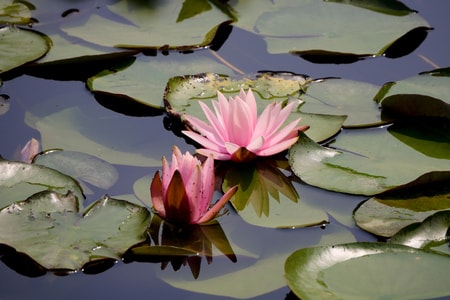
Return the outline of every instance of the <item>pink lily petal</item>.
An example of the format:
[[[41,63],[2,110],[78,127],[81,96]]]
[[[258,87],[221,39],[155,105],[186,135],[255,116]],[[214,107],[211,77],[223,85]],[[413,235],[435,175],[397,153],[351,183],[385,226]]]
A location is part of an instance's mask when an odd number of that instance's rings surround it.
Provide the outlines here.
[[[158,214],[159,215],[164,219],[166,215],[163,200],[163,189],[161,179],[158,170],[155,174],[150,186],[151,200],[154,208]]]
[[[208,149],[207,149],[201,148],[203,149],[197,149],[196,152],[197,153],[202,155],[206,157],[213,156],[214,159],[217,160],[229,160],[231,159],[231,155],[230,153],[218,152]]]
[[[191,131],[182,131],[182,133],[190,138],[196,142],[200,144],[206,148],[216,152],[223,152],[225,148],[222,146],[217,144],[205,137],[195,132]]]
[[[234,186],[228,190],[214,205],[210,210],[197,221],[199,223],[205,223],[211,221],[219,212],[231,198],[235,193],[238,187],[239,186]]]

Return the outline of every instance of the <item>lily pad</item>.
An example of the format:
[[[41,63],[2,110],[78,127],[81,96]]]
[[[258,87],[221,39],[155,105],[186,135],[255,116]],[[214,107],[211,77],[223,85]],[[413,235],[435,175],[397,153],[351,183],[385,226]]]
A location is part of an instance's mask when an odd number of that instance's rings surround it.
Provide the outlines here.
[[[364,9],[355,6],[323,1],[278,1],[268,1],[247,1],[238,3],[233,7],[241,14],[236,26],[237,26],[263,36],[266,41],[269,53],[285,53],[290,52],[301,55],[305,54],[312,50],[319,50],[328,55],[333,54],[362,55],[366,56],[381,55],[392,45],[410,32],[417,28],[429,28],[428,23],[416,13],[411,12],[401,16],[379,13],[372,10]],[[413,50],[423,41],[423,35],[413,43],[409,43],[412,49],[406,49],[407,44],[403,44],[404,56]],[[379,6],[372,1],[372,6]]]
[[[373,99],[379,89],[378,86],[368,83],[336,78],[326,78],[328,79],[314,80],[308,85],[305,93],[299,97],[305,102],[300,109],[303,113],[309,113],[335,115],[346,115],[347,117],[343,125],[344,128],[366,127],[371,126],[380,125],[384,123],[380,117],[380,110],[377,104]]]
[[[253,225],[272,228],[293,228],[320,225],[324,224],[328,222],[328,216],[323,209],[311,205],[302,197],[298,195],[295,188],[287,177],[272,162],[258,161],[253,165],[248,165],[244,168],[240,167],[230,167],[225,174],[222,187],[224,191],[238,184],[238,188],[235,194],[231,199],[231,203],[241,217],[247,222]]]
[[[329,190],[354,194],[371,195],[377,194],[392,188],[412,181],[423,174],[433,171],[450,171],[450,159],[446,158],[434,158],[417,151],[397,139],[384,128],[378,128],[371,131],[365,130],[354,130],[339,135],[335,142],[330,145],[334,148],[319,146],[301,132],[299,140],[289,149],[289,163],[294,173],[304,181],[309,184]],[[438,145],[419,132],[414,132],[416,138],[420,138],[424,148],[439,147],[445,154],[450,152],[443,149],[450,149],[450,143],[442,143]]]
[[[352,5],[359,7],[386,14],[398,16],[403,16],[412,13],[416,12],[408,7],[400,1],[396,0],[349,0],[351,1],[345,0],[324,0],[327,2],[333,2]]]
[[[302,299],[378,299],[382,298],[397,299],[428,299],[450,295],[450,288],[447,275],[450,262],[449,256],[441,255],[401,245],[376,243],[352,243],[321,247],[300,249],[289,256],[285,263],[285,274],[288,285],[297,296]]]
[[[79,215],[77,201],[73,194],[62,195],[51,191],[46,191],[34,195],[27,200],[13,204],[0,210],[0,243],[13,247],[16,251],[25,253],[47,269],[79,270],[87,263],[104,259],[119,259],[128,248],[146,239],[146,228],[149,222],[150,213],[144,208],[136,206],[125,201],[113,199],[106,196],[92,204],[83,214]]]
[[[4,27],[0,29],[0,37],[2,42],[0,44],[0,73],[8,71],[32,61],[36,60],[45,55],[49,51],[51,44],[50,40],[42,34],[36,32],[31,30],[27,30],[15,27]]]
[[[163,102],[164,90],[169,79],[180,74],[188,74],[202,72],[205,70],[209,70],[222,73],[231,73],[230,69],[209,58],[194,53],[187,55],[175,54],[167,56],[147,57],[143,56],[139,56],[136,61],[128,65],[124,65],[119,68],[112,70],[105,70],[88,79],[87,85],[90,90],[95,93],[99,92],[112,94],[126,96],[142,104],[159,109],[163,109]]]
[[[12,1],[2,0],[0,3],[0,24],[8,25],[13,24],[28,24],[31,19],[31,12],[29,7],[23,3],[19,1]]]
[[[103,160],[91,155],[84,153],[72,151],[53,150],[49,150],[34,157],[33,162],[40,165],[44,165],[50,168],[55,169],[80,181],[80,183],[84,182],[89,183],[95,186],[103,189],[107,189],[114,185],[118,179],[118,172],[114,166]],[[87,185],[82,189],[87,193]]]
[[[450,119],[450,76],[448,68],[434,70],[422,73],[416,76],[399,81],[385,84],[380,90],[375,99],[380,105],[386,118],[391,118],[399,115],[401,117],[437,117]]]
[[[315,140],[322,141],[336,134],[341,128],[347,116],[337,115],[313,114],[299,112],[303,101],[298,99],[311,80],[305,75],[289,73],[284,73],[268,72],[233,78],[226,75],[211,73],[174,77],[169,80],[164,98],[167,112],[173,116],[183,119],[182,114],[187,114],[192,115],[202,120],[207,121],[199,104],[199,100],[212,108],[211,101],[217,97],[217,91],[223,92],[226,97],[237,95],[241,88],[247,89],[251,87],[254,92],[259,114],[268,105],[274,101],[298,101],[300,108],[294,109],[286,123],[298,118],[302,118],[300,125],[309,125],[310,129],[305,133]]]
[[[144,48],[186,50],[205,47],[210,45],[220,25],[232,21],[228,16],[214,5],[211,10],[205,11],[193,18],[187,18],[180,22],[176,22],[183,5],[182,1],[172,0],[150,4],[146,2],[139,2],[127,0],[121,0],[107,6],[113,17],[92,13],[82,25],[77,22],[65,22],[61,29],[70,36],[79,38],[94,44],[111,47],[134,48]]]
[[[407,226],[402,229],[390,239],[390,243],[396,244],[400,244],[416,248],[428,249],[436,247],[436,246],[448,244],[449,240],[450,216],[450,210],[446,210],[444,211],[440,211],[428,217],[422,222],[414,223]],[[447,248],[446,254],[450,254],[448,247]]]
[[[51,190],[64,194],[71,192],[78,201],[78,206],[82,206],[84,199],[83,193],[77,181],[70,177],[56,170],[44,166],[12,161],[0,160],[0,208],[5,207],[15,202],[25,200],[31,195],[40,191]]]
[[[450,171],[445,172],[431,172],[423,175],[411,182],[380,194],[362,203],[354,212],[353,216],[356,223],[359,227],[376,235],[386,237],[392,237],[403,228],[414,223],[421,222],[428,217],[442,210],[446,210],[450,209],[450,188],[448,184],[450,179]]]

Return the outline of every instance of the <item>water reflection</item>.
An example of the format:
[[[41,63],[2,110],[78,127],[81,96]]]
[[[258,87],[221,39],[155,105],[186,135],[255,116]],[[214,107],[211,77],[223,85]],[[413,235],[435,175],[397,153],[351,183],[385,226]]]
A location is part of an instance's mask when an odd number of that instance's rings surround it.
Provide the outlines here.
[[[234,263],[238,260],[220,224],[216,221],[207,225],[176,226],[163,220],[159,216],[154,215],[148,230],[149,241],[145,243],[132,248],[124,257],[124,261],[128,263],[133,261],[142,262],[161,263],[161,269],[165,270],[170,263],[174,271],[178,271],[182,267],[188,266],[195,280],[199,276],[203,257],[205,257],[207,264],[211,264],[213,260],[213,248],[216,248]]]

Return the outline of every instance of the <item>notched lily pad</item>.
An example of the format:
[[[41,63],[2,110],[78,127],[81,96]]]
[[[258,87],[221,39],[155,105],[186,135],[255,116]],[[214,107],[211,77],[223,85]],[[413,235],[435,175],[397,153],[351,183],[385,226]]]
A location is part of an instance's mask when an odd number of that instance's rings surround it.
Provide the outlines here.
[[[362,203],[354,212],[353,216],[356,223],[359,227],[376,235],[385,237],[389,237],[393,236],[403,228],[413,223],[421,222],[426,218],[434,214],[439,211],[450,209],[450,171],[442,172],[431,172],[423,175],[411,182],[380,194]]]
[[[439,158],[420,152],[398,139],[385,128],[375,128],[370,131],[367,129],[346,131],[342,133],[327,147],[319,146],[301,132],[299,133],[300,139],[289,149],[289,163],[294,173],[307,183],[325,189],[353,194],[374,195],[395,187],[412,181],[423,174],[433,171],[445,171],[450,170],[450,160]],[[429,149],[439,147],[433,153],[444,153],[449,147],[449,143],[436,143],[432,140],[421,140],[421,149]],[[414,136],[419,134],[413,127],[409,127],[410,133]]]
[[[301,106],[303,102],[300,97],[304,92],[311,80],[305,75],[282,72],[265,72],[263,73],[253,74],[234,78],[224,75],[213,73],[205,73],[194,75],[180,76],[171,78],[167,85],[164,100],[165,107],[167,112],[174,117],[183,119],[183,114],[189,114],[205,121],[207,121],[199,104],[199,100],[212,108],[211,101],[217,98],[217,91],[223,92],[226,97],[237,95],[242,87],[246,91],[249,87],[253,90],[257,104],[259,114],[268,105],[274,101],[298,101],[298,106],[291,114],[286,122],[289,122],[297,118],[302,118],[300,124],[311,126],[306,134],[317,141],[322,141],[336,134],[341,127],[347,116],[339,115],[332,115],[308,113],[301,112]]]
[[[288,286],[300,299],[378,299],[382,298],[399,299],[428,299],[446,296],[450,295],[450,288],[447,275],[450,262],[449,256],[434,253],[401,245],[378,243],[352,243],[321,247],[300,249],[289,256],[285,263],[285,274]]]
[[[145,231],[150,220],[150,214],[148,210],[134,205],[122,200],[113,199],[106,196],[95,202],[80,215],[78,210],[77,199],[70,193],[64,195],[51,191],[45,191],[33,195],[27,200],[13,204],[0,210],[0,243],[13,247],[16,251],[25,253],[45,268],[50,269],[79,270],[87,263],[104,259],[119,259],[128,248],[146,239]]]
[[[76,180],[56,170],[44,166],[12,161],[0,160],[0,209],[17,201],[21,201],[26,199],[31,195],[40,191],[51,190],[64,194],[71,192],[76,197],[79,206],[82,206],[84,199],[83,191]]]

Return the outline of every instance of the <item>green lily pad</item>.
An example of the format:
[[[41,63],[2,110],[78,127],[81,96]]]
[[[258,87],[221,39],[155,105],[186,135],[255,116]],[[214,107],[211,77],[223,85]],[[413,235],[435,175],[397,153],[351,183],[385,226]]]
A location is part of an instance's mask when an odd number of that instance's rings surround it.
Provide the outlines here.
[[[222,64],[217,63],[216,61],[196,53],[186,55],[178,55],[174,54],[166,56],[147,57],[143,56],[138,57],[137,60],[129,65],[124,65],[117,69],[103,71],[88,79],[87,86],[92,92],[97,93],[99,92],[120,95],[124,95],[142,104],[159,109],[163,109],[163,102],[164,90],[169,79],[180,74],[188,74],[202,72],[205,70],[210,70],[222,73],[229,73],[232,71]]]
[[[34,195],[24,201],[16,203],[4,208],[0,212],[0,243],[13,247],[16,251],[25,253],[47,269],[80,270],[86,263],[108,258],[119,259],[128,248],[146,239],[146,229],[149,222],[150,213],[145,208],[139,207],[121,200],[112,199],[107,196],[93,203],[82,215],[78,215],[78,207],[76,198],[70,193],[63,195],[50,191],[46,191]]]
[[[29,7],[23,3],[19,1],[12,1],[2,0],[0,3],[0,24],[8,25],[13,24],[28,24],[31,19],[31,12]]]
[[[0,160],[0,208],[5,207],[15,202],[25,200],[31,195],[40,191],[51,190],[64,194],[71,192],[78,201],[78,206],[82,206],[84,199],[83,193],[77,181],[70,177],[56,170],[44,166],[12,161]]]
[[[390,243],[396,244],[400,244],[416,248],[427,249],[442,245],[448,244],[450,223],[450,210],[446,210],[444,211],[440,211],[428,217],[422,222],[414,223],[407,226],[402,229],[390,239]],[[450,250],[447,248],[446,254],[450,254]]]
[[[450,295],[450,288],[447,275],[450,262],[449,256],[441,255],[401,245],[376,243],[352,243],[321,247],[300,249],[289,256],[285,263],[285,276],[289,287],[300,299],[428,299]]]
[[[310,81],[307,76],[296,74],[295,73],[261,73],[254,75],[249,75],[238,78],[232,78],[226,75],[222,75],[211,73],[174,77],[169,80],[164,98],[167,112],[174,117],[181,118],[184,113],[194,116],[207,122],[207,120],[198,102],[201,101],[212,108],[211,101],[217,97],[217,91],[223,92],[226,97],[238,95],[241,88],[247,89],[251,87],[254,92],[258,108],[258,112],[261,113],[265,107],[274,101],[299,101],[299,107],[296,112],[294,109],[286,123],[300,117],[302,119],[300,124],[310,126],[306,134],[317,141],[322,141],[336,134],[341,128],[347,116],[337,115],[313,114],[300,112],[303,101],[299,98]]]
[[[144,48],[186,50],[204,47],[210,45],[220,25],[233,21],[218,8],[213,6],[211,10],[205,11],[193,18],[187,18],[180,22],[176,22],[183,5],[181,1],[173,0],[155,3],[151,5],[146,2],[139,2],[127,0],[122,0],[106,6],[114,14],[115,18],[94,13],[89,16],[87,20],[80,25],[75,19],[73,23],[69,20],[63,24],[62,30],[70,36],[79,38],[94,44],[111,47]],[[115,19],[120,17],[121,23]]]
[[[320,50],[328,54],[332,53],[369,56],[376,55],[381,55],[386,52],[386,48],[398,41],[409,32],[417,28],[429,27],[428,23],[417,14],[411,12],[403,16],[388,15],[350,5],[321,1],[279,1],[275,2],[268,1],[248,1],[237,3],[234,7],[240,14],[237,26],[263,36],[266,41],[269,53],[283,53],[292,52],[300,55],[312,50]],[[419,39],[414,43],[407,45],[416,48],[423,39]],[[381,7],[376,4],[372,1],[372,6]],[[404,44],[402,48],[408,48]],[[408,54],[411,50],[402,54]]]
[[[328,216],[323,209],[311,205],[302,197],[298,195],[296,189],[287,177],[273,163],[264,161],[258,161],[253,165],[248,165],[244,168],[241,166],[228,168],[225,174],[222,186],[224,192],[236,185],[238,186],[236,193],[231,199],[231,203],[241,217],[247,222],[253,225],[272,228],[293,228],[311,226],[324,224],[328,222]]]
[[[89,183],[95,186],[103,189],[107,189],[114,185],[118,179],[118,172],[114,166],[103,160],[91,155],[84,153],[72,151],[53,150],[49,150],[34,157],[33,163],[46,166],[50,168],[55,169],[61,172],[79,180],[80,184],[83,182]],[[87,192],[87,186],[84,185],[83,190]]]
[[[428,172],[435,171],[450,171],[450,161],[448,157],[442,158],[434,158],[417,151],[413,148],[397,139],[384,128],[378,128],[371,131],[363,130],[354,130],[339,135],[335,142],[330,145],[334,148],[323,147],[315,143],[300,131],[300,139],[289,149],[289,163],[294,173],[304,181],[309,184],[329,190],[354,194],[371,195],[377,194],[399,185],[405,184]],[[437,144],[433,140],[429,140],[427,136],[415,131],[411,128],[417,138],[421,140],[422,148],[430,149],[437,146],[442,150],[434,150],[440,153],[450,153],[450,143],[444,143]]]
[[[300,110],[305,113],[309,113],[335,115],[348,115],[343,125],[344,128],[365,127],[379,125],[384,123],[380,118],[380,110],[376,102],[372,100],[377,93],[379,87],[372,84],[350,80],[333,78],[312,81],[309,85],[305,93],[300,97],[305,103],[301,106]]]
[[[448,184],[450,177],[450,171],[445,172],[431,172],[423,175],[411,182],[380,194],[362,203],[354,212],[353,216],[356,223],[359,227],[363,229],[379,236],[389,237],[393,236],[403,228],[414,223],[420,222],[439,211],[450,209],[450,188]]]
[[[0,37],[2,42],[0,44],[0,73],[8,71],[32,61],[36,60],[45,55],[49,51],[51,43],[49,39],[42,34],[36,32],[31,30],[27,30],[15,27],[4,27],[0,29]]]
[[[392,83],[385,84],[380,90],[375,99],[380,105],[383,111],[383,115],[388,119],[399,115],[405,117],[437,117],[450,119],[450,75],[448,69],[434,70],[422,73],[416,76]]]

